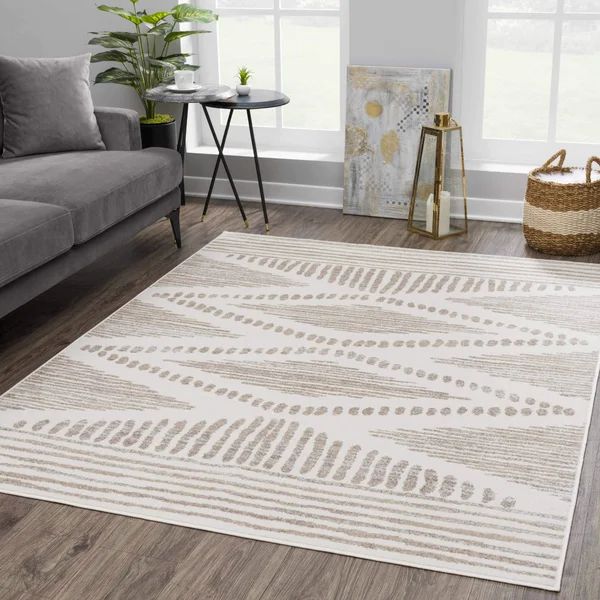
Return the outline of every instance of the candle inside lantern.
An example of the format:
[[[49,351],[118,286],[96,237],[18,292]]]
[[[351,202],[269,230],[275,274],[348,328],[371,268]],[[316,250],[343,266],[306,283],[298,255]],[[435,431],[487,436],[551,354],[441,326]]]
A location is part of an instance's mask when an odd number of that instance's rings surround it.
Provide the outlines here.
[[[439,219],[439,228],[438,235],[441,237],[449,234],[450,230],[450,213],[451,197],[449,191],[442,191],[440,196]],[[434,227],[434,195],[433,193],[429,195],[426,205],[426,231],[433,233]]]

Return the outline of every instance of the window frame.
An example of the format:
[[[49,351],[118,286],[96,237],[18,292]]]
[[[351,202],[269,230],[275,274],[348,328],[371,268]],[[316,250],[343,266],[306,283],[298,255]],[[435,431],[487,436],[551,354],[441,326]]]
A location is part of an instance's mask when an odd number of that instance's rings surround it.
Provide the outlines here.
[[[275,88],[285,92],[282,86],[280,21],[282,16],[335,16],[340,18],[340,65],[339,74],[340,96],[340,121],[338,130],[320,130],[283,127],[282,111],[287,107],[268,109],[275,112],[275,127],[269,127],[253,124],[261,150],[269,152],[298,153],[318,153],[325,157],[342,160],[344,148],[346,83],[346,73],[349,57],[349,0],[340,0],[340,10],[320,9],[281,9],[279,0],[273,0],[273,8],[263,9],[217,8],[217,0],[196,0],[204,8],[212,9],[221,16],[228,15],[273,15],[275,20],[274,35],[275,61]],[[182,51],[193,54],[192,59],[199,60],[201,68],[197,73],[196,79],[198,83],[214,84],[217,80],[230,86],[232,84],[219,74],[218,37],[218,23],[202,28],[211,29],[211,34],[182,38]],[[190,126],[187,143],[192,146],[213,146],[212,136],[199,106],[192,106],[190,112]],[[228,136],[226,148],[248,149],[250,142],[247,124],[241,125],[232,123]],[[210,108],[214,126],[220,138],[223,134],[226,117],[226,110],[220,113]]]
[[[465,131],[465,143],[471,161],[516,164],[537,164],[540,160],[553,154],[558,147],[566,149],[570,157],[570,162],[582,162],[599,151],[600,144],[589,144],[560,141],[556,136],[558,116],[559,88],[561,65],[563,26],[566,21],[585,20],[600,20],[600,13],[565,13],[565,0],[557,0],[557,12],[504,12],[488,10],[488,0],[465,0],[463,46],[461,104],[461,118]],[[554,24],[553,56],[550,89],[549,123],[547,140],[540,141],[523,139],[509,140],[483,137],[486,63],[487,63],[487,41],[488,23],[491,18],[552,20]]]

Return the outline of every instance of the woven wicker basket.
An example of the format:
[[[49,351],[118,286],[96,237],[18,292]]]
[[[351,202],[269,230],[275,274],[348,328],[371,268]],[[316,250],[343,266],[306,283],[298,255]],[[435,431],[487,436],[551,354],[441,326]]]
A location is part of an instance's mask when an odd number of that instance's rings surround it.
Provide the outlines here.
[[[571,174],[577,169],[563,167],[567,151],[561,150],[554,155],[541,167],[531,172],[528,179],[523,221],[524,234],[528,244],[534,249],[547,254],[570,256],[593,254],[600,252],[600,179],[592,181],[592,165],[596,163],[600,164],[600,158],[594,157],[590,158],[585,169],[585,183],[561,183],[554,181],[543,181],[538,177],[542,174]]]

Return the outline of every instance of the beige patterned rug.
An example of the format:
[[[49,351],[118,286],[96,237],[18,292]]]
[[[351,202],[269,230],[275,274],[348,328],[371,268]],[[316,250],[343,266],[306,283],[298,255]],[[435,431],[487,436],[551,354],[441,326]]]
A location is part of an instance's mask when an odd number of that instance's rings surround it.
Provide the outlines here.
[[[0,398],[0,491],[262,540],[554,590],[559,588],[594,396],[600,345],[600,266],[421,251],[225,233]]]

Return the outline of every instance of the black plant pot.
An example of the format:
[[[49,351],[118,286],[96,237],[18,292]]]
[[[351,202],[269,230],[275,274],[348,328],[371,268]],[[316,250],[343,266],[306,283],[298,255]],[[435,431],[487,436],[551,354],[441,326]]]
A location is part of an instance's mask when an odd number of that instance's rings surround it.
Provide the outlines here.
[[[155,147],[162,147],[177,150],[177,129],[176,120],[168,123],[150,124],[140,123],[142,144],[142,148]]]

